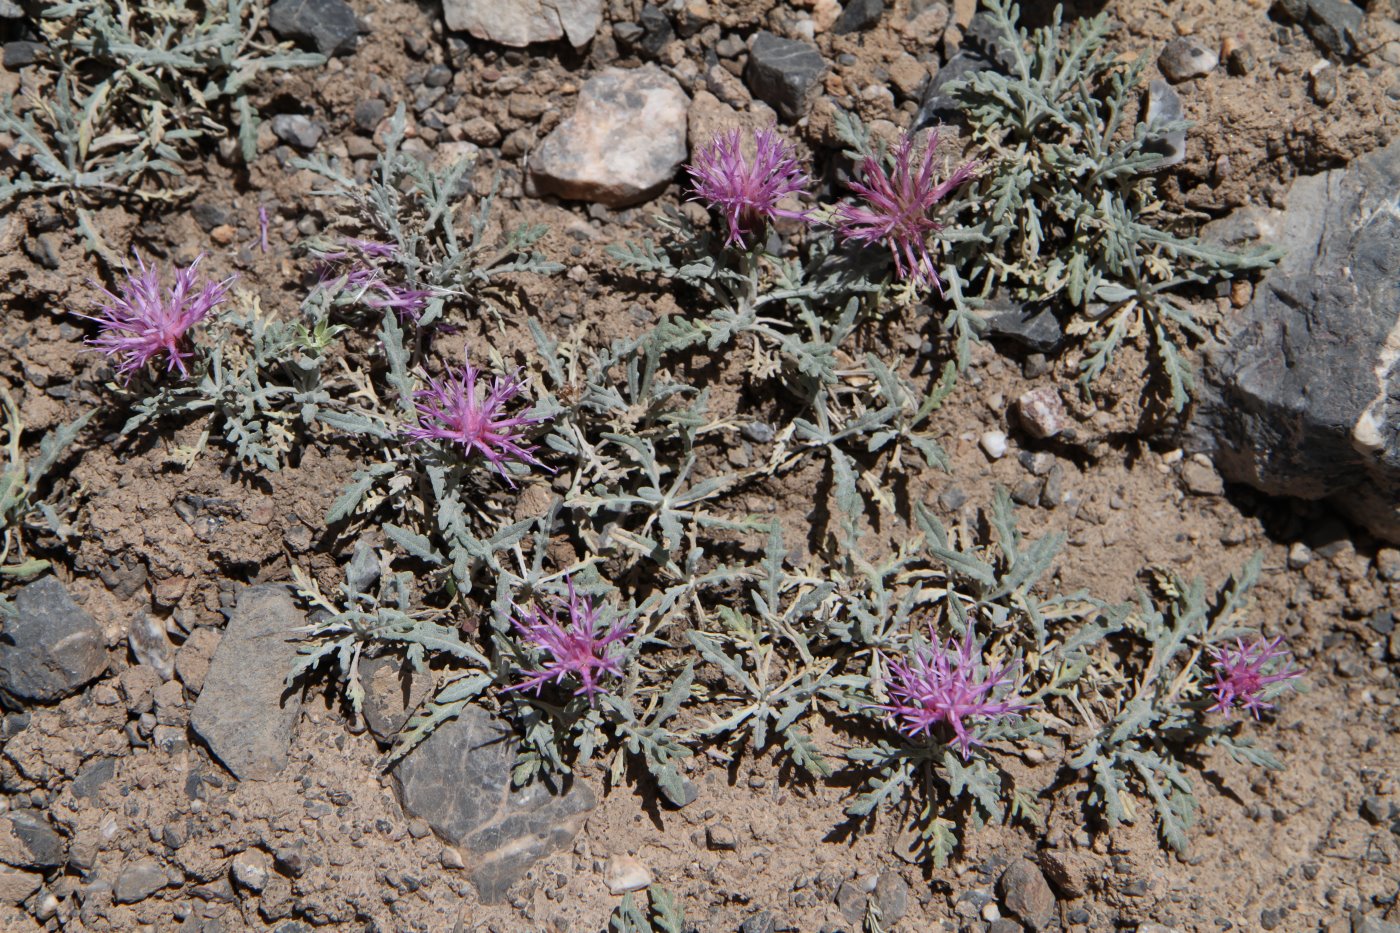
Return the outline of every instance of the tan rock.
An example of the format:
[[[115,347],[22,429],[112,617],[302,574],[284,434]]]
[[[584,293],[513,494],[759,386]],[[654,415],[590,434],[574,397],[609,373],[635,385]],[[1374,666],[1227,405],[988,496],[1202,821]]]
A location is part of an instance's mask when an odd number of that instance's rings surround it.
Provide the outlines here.
[[[613,207],[635,204],[655,196],[667,185],[686,156],[687,110],[690,101],[678,82],[651,64],[635,69],[610,68],[583,83],[576,110],[543,140],[529,163],[538,190],[572,200],[590,201]]]

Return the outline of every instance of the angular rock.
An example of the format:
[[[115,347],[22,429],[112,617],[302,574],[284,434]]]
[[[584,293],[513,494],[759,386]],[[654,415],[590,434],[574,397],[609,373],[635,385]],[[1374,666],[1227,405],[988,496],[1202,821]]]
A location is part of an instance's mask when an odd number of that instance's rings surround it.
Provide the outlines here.
[[[1038,439],[1050,438],[1062,432],[1067,426],[1067,418],[1063,402],[1058,391],[1053,386],[1043,386],[1023,393],[1017,400],[1017,410],[1020,422],[1027,434]]]
[[[0,0],[0,19],[22,19],[25,14],[23,8],[14,0]]]
[[[147,857],[126,866],[118,876],[113,888],[113,900],[118,903],[137,903],[151,896],[169,883],[169,879],[159,862]]]
[[[999,884],[1004,906],[1033,930],[1043,928],[1050,923],[1055,914],[1056,899],[1040,869],[1030,862],[1018,859],[1001,876]]]
[[[1277,238],[1286,255],[1255,290],[1253,300],[1230,326],[1225,345],[1207,354],[1205,379],[1187,447],[1210,452],[1225,479],[1249,484],[1270,494],[1333,500],[1340,509],[1387,541],[1400,542],[1400,193],[1400,140],[1341,169],[1294,180]]]
[[[309,40],[322,55],[331,55],[348,52],[354,49],[359,30],[359,24],[351,7],[343,0],[278,0],[269,8],[268,23],[274,33],[285,39]]]
[[[665,46],[674,39],[674,29],[668,16],[659,8],[647,2],[641,9],[637,25],[641,32],[634,44],[645,54],[652,58],[657,57]]]
[[[298,653],[293,631],[306,622],[285,586],[263,585],[241,590],[190,717],[190,725],[215,755],[239,780],[267,780],[276,776],[287,764],[287,755],[300,710],[300,701],[294,693],[284,697],[284,680]]]
[[[391,655],[384,655],[360,661],[360,673],[365,689],[363,712],[366,724],[372,733],[383,742],[392,741],[413,711],[425,700],[433,684],[430,673],[415,671],[404,659]]]
[[[138,612],[129,623],[127,635],[128,646],[132,654],[140,664],[150,667],[163,681],[168,681],[174,676],[176,648],[169,638],[163,621],[154,614],[144,610]]]
[[[13,701],[53,702],[74,693],[106,671],[108,662],[102,631],[87,613],[76,605],[61,582],[56,577],[48,576],[23,586],[13,598],[13,612],[0,618],[4,626],[0,634],[0,696]]]
[[[554,129],[541,143],[531,160],[531,171],[538,190],[568,199],[590,201],[614,208],[634,204],[656,195],[667,185],[686,156],[687,96],[677,81],[651,64],[635,69],[610,68],[584,82],[575,112]]]
[[[522,47],[539,42],[552,42],[564,37],[577,49],[592,39],[601,23],[603,6],[602,0],[443,0],[444,19],[449,29],[468,32],[476,38],[513,47]]]
[[[43,875],[0,866],[0,904],[11,905],[18,905],[35,893],[43,883]]]
[[[270,125],[277,138],[288,144],[305,151],[313,149],[322,137],[324,130],[320,125],[301,114],[278,114],[272,118]]]
[[[874,890],[871,895],[879,911],[882,923],[891,927],[899,922],[907,914],[910,890],[908,885],[900,875],[891,871],[885,871],[880,874]]]
[[[1219,64],[1219,57],[1216,51],[1196,39],[1188,37],[1179,37],[1167,43],[1158,59],[1158,66],[1165,78],[1172,83],[1177,83],[1206,75],[1213,71]]]
[[[103,786],[113,779],[116,769],[116,758],[103,756],[89,760],[79,770],[70,787],[71,792],[77,797],[86,799],[95,798]]]
[[[746,83],[755,97],[769,104],[787,121],[795,122],[805,115],[819,92],[827,67],[819,49],[807,43],[783,38],[766,31],[760,31],[755,35],[750,48],[750,58],[745,73]]]
[[[425,820],[441,838],[461,851],[483,902],[501,903],[511,885],[538,859],[568,845],[582,826],[587,813],[597,804],[592,789],[577,783],[560,793],[537,781],[523,788],[511,788],[511,774],[516,744],[508,728],[480,708],[468,706],[459,717],[440,726],[393,769],[393,781],[405,813]]]
[[[64,864],[66,859],[64,838],[51,826],[42,813],[31,809],[23,809],[10,812],[0,819],[0,861],[18,868],[35,869],[53,868]]]
[[[1340,56],[1349,57],[1357,54],[1364,14],[1362,9],[1348,0],[1280,0],[1279,5],[1292,19],[1301,24],[1312,38],[1325,49]]]
[[[1149,144],[1143,148],[1160,153],[1164,158],[1154,166],[1154,170],[1168,167],[1179,163],[1184,160],[1186,153],[1186,132],[1184,128],[1151,132],[1155,128],[1165,126],[1184,119],[1184,109],[1179,95],[1170,85],[1163,81],[1155,79],[1149,82],[1147,108],[1144,121],[1149,128]]]
[[[966,79],[978,71],[992,69],[1007,72],[1014,60],[1011,50],[1005,47],[1005,36],[984,10],[973,16],[965,32],[960,50],[942,65],[927,86],[911,129],[916,130],[942,123],[955,123],[962,118],[956,98],[944,90],[952,83]]]
[[[610,858],[606,864],[604,880],[610,894],[617,896],[648,887],[652,881],[652,876],[648,868],[635,857],[621,853]]]
[[[31,65],[47,55],[48,49],[43,43],[25,40],[15,40],[4,44],[2,58],[5,69],[13,71],[26,66]]]
[[[840,16],[832,30],[839,35],[865,30],[877,24],[884,12],[884,0],[847,0]]]

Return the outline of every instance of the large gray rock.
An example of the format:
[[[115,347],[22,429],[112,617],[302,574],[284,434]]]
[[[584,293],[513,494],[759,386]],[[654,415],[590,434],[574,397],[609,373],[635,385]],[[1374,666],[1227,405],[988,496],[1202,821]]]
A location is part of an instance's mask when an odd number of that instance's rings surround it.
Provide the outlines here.
[[[394,769],[393,779],[405,812],[425,820],[439,836],[462,851],[482,901],[496,904],[505,899],[508,889],[537,860],[568,845],[597,801],[591,789],[578,783],[558,794],[537,781],[520,790],[511,788],[511,771],[517,748],[509,728],[478,707],[467,707],[460,717],[439,727]]]
[[[639,203],[657,194],[670,182],[687,153],[686,141],[688,97],[677,81],[651,64],[635,69],[609,68],[583,83],[576,110],[544,139],[531,159],[531,171],[538,190],[568,199],[590,201],[613,207]]]
[[[1204,389],[1192,427],[1192,446],[1212,452],[1223,476],[1270,493],[1312,499],[1331,498],[1342,510],[1383,538],[1400,542],[1400,140],[1341,169],[1297,179],[1289,192],[1286,211],[1278,218],[1255,211],[1241,222],[1222,223],[1224,239],[1245,240],[1249,226],[1272,232],[1287,254],[1257,288],[1253,301],[1230,327],[1225,345],[1208,353]]]
[[[212,660],[190,718],[190,725],[215,755],[239,780],[272,780],[287,764],[288,752],[300,711],[300,700],[295,694],[285,695],[284,681],[296,658],[297,648],[293,631],[305,624],[304,614],[296,607],[287,588],[276,584],[243,588]]]
[[[523,47],[533,43],[555,41],[564,37],[576,48],[584,46],[593,38],[602,20],[603,0],[444,0],[443,7],[445,21],[449,29],[467,31],[476,38],[514,47]]]
[[[345,0],[276,0],[269,10],[268,23],[273,32],[282,38],[309,40],[322,55],[329,55],[353,51],[360,28],[353,10]]]
[[[21,809],[10,812],[0,819],[0,861],[17,868],[32,869],[47,869],[63,865],[66,859],[64,838],[52,827],[42,813],[31,809]]]
[[[14,704],[23,701],[52,702],[73,694],[107,670],[108,661],[102,631],[87,613],[80,609],[57,578],[48,576],[24,586],[13,597],[13,612],[0,617],[3,627],[0,637],[0,694]]]
[[[1280,0],[1279,5],[1293,19],[1303,25],[1311,37],[1325,49],[1338,55],[1348,57],[1357,54],[1361,36],[1364,14],[1361,8],[1348,0]]]
[[[806,114],[820,89],[827,67],[819,50],[811,44],[781,37],[766,31],[759,31],[751,44],[749,61],[746,71],[746,81],[754,96],[772,106],[786,121],[796,121]]]

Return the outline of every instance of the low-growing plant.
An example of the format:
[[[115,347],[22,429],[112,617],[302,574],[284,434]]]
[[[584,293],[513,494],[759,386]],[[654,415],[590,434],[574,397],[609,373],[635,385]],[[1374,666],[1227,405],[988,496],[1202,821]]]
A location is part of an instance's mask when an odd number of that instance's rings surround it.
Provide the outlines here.
[[[677,905],[673,896],[661,886],[654,884],[646,889],[647,902],[645,907],[638,905],[634,893],[627,893],[609,919],[609,933],[688,933],[695,928],[687,922],[684,909]]]
[[[1082,20],[1064,35],[1059,6],[1050,24],[1029,33],[1018,26],[1019,8],[1010,0],[985,0],[1000,66],[980,71],[950,88],[979,148],[982,167],[960,217],[963,229],[950,243],[949,264],[963,280],[951,293],[959,304],[976,309],[1004,292],[1024,304],[1046,303],[1073,316],[1068,331],[1090,338],[1089,352],[1080,365],[1085,386],[1101,375],[1126,337],[1144,331],[1166,382],[1171,406],[1179,412],[1187,402],[1193,376],[1179,346],[1184,338],[1204,339],[1205,325],[1184,293],[1188,288],[1271,265],[1279,255],[1271,247],[1236,253],[1180,233],[1188,218],[1170,215],[1156,196],[1153,174],[1165,161],[1155,142],[1190,125],[1184,120],[1128,123],[1150,54],[1130,61],[1107,50],[1111,26],[1106,13]]]
[[[263,72],[319,65],[325,58],[266,41],[261,37],[266,18],[265,0],[228,0],[196,6],[181,0],[134,4],[105,0],[76,0],[45,5],[38,26],[48,48],[36,70],[40,82],[21,103],[9,97],[0,104],[0,130],[18,140],[19,166],[0,180],[0,208],[25,195],[47,195],[73,214],[92,249],[113,260],[92,221],[91,208],[121,198],[167,203],[193,194],[195,186],[181,183],[185,164],[204,139],[237,132],[245,159],[256,155],[257,114],[249,95]]]
[[[24,428],[19,409],[9,391],[0,386],[0,405],[3,409],[3,426],[6,439],[3,448],[5,460],[0,466],[0,582],[31,577],[50,567],[49,561],[29,555],[25,532],[36,518],[42,518],[48,530],[62,538],[65,534],[66,525],[51,504],[37,499],[40,486],[65,450],[72,444],[94,413],[89,411],[73,421],[46,434],[40,444],[37,457],[27,460],[22,453],[21,438]]]
[[[1204,749],[1219,746],[1240,762],[1277,770],[1282,764],[1244,734],[1229,714],[1237,706],[1257,714],[1274,698],[1291,687],[1302,672],[1291,668],[1278,640],[1265,641],[1254,635],[1247,646],[1242,639],[1252,632],[1245,624],[1249,591],[1258,579],[1263,555],[1257,555],[1210,601],[1201,580],[1187,582],[1168,572],[1156,575],[1165,605],[1158,605],[1144,590],[1123,628],[1144,649],[1118,689],[1101,691],[1086,707],[1092,728],[1086,741],[1067,763],[1070,768],[1090,770],[1093,783],[1090,805],[1112,825],[1137,818],[1132,791],[1141,791],[1150,799],[1162,840],[1183,856],[1188,850],[1188,831],[1199,808],[1190,774]]]
[[[359,304],[376,311],[389,308],[412,320],[415,336],[440,320],[453,303],[474,314],[481,310],[500,315],[500,306],[513,304],[502,284],[503,277],[516,273],[551,275],[564,268],[533,249],[547,229],[544,225],[522,226],[498,241],[489,225],[495,190],[473,200],[466,198],[476,157],[470,156],[439,168],[427,156],[403,150],[407,113],[401,103],[391,118],[371,176],[362,183],[345,174],[341,165],[322,156],[294,160],[292,164],[315,173],[328,183],[314,194],[330,199],[331,229],[341,232],[339,240],[327,235],[307,242],[308,252],[328,263],[345,263],[340,275],[327,275],[322,288],[341,306]],[[459,214],[465,214],[465,230],[459,229]]]

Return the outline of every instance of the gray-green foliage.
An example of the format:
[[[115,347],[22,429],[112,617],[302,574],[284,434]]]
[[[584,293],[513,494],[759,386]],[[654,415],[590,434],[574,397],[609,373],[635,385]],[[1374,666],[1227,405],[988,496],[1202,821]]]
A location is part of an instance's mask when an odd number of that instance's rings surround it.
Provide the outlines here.
[[[695,928],[688,924],[683,908],[677,905],[673,896],[661,886],[653,884],[646,889],[647,903],[645,907],[638,905],[634,893],[626,894],[621,903],[613,912],[609,921],[608,933],[687,933]]]
[[[417,671],[424,674],[429,657],[450,657],[457,662],[454,676],[445,689],[462,702],[480,695],[495,678],[489,660],[440,621],[444,613],[423,608],[414,591],[412,573],[382,573],[380,565],[388,561],[361,544],[347,568],[337,601],[325,597],[314,581],[295,567],[293,573],[299,594],[313,611],[313,620],[300,634],[305,641],[296,663],[285,679],[290,687],[328,666],[334,679],[343,685],[344,693],[356,717],[362,716],[365,693],[360,674],[361,659],[385,652],[398,652]],[[411,721],[404,728],[409,734],[422,727],[421,722]]]
[[[321,156],[292,163],[322,177],[328,184],[314,193],[331,199],[333,227],[343,234],[388,245],[394,249],[386,264],[398,268],[396,279],[411,288],[432,292],[417,323],[421,329],[438,321],[452,302],[474,310],[482,307],[499,313],[490,285],[510,273],[554,274],[564,267],[545,258],[533,247],[548,230],[543,225],[521,226],[499,241],[490,227],[494,190],[472,202],[466,198],[476,158],[468,157],[440,167],[430,163],[428,156],[403,150],[407,115],[401,103],[393,116],[370,178],[362,183],[346,175],[342,166]],[[336,254],[345,250],[342,242],[325,237],[311,244],[313,254]]]
[[[1089,335],[1089,352],[1080,365],[1086,385],[1104,372],[1126,335],[1144,328],[1168,386],[1171,405],[1179,411],[1187,400],[1193,375],[1178,346],[1183,335],[1201,339],[1206,334],[1182,289],[1272,264],[1278,254],[1264,249],[1238,254],[1172,231],[1184,220],[1167,215],[1155,197],[1152,173],[1164,159],[1152,142],[1189,126],[1185,121],[1128,124],[1150,55],[1128,63],[1106,48],[1111,26],[1105,13],[1079,22],[1066,32],[1061,27],[1059,7],[1051,24],[1029,34],[1017,25],[1019,10],[1010,0],[986,0],[986,11],[995,27],[1005,71],[988,69],[953,87],[984,165],[963,217],[963,234],[952,243],[950,264],[963,278],[953,296],[960,305],[979,307],[1005,290],[1019,303],[1047,303],[1072,310],[1071,332]]]
[[[999,489],[987,516],[995,537],[988,541],[967,541],[966,531],[950,532],[923,505],[916,505],[912,523],[921,531],[896,557],[877,567],[863,559],[851,530],[842,534],[849,577],[847,602],[831,622],[833,633],[858,652],[864,683],[856,694],[865,713],[879,715],[888,654],[903,654],[924,640],[920,621],[941,617],[952,634],[961,636],[970,625],[988,657],[1020,658],[1024,680],[1020,699],[1034,709],[1077,693],[1080,679],[1089,663],[1089,652],[1117,611],[1083,594],[1045,598],[1040,595],[1064,539],[1053,534],[1028,543],[1019,531],[1009,497]],[[919,743],[890,735],[848,754],[867,778],[846,813],[861,820],[886,807],[896,810],[914,831],[915,851],[943,865],[958,845],[967,826],[1012,819],[1036,820],[1035,793],[1019,787],[992,748],[1043,741],[1042,719],[1030,713],[1024,718],[976,723],[974,729],[981,743],[967,760],[937,736]]]
[[[1263,555],[1256,555],[1211,601],[1201,580],[1184,581],[1169,573],[1157,576],[1165,606],[1142,592],[1123,628],[1142,649],[1127,677],[1112,690],[1103,690],[1090,708],[1096,715],[1085,743],[1067,763],[1070,768],[1089,770],[1092,776],[1091,804],[1111,825],[1136,818],[1132,792],[1143,792],[1150,801],[1162,839],[1180,854],[1186,854],[1189,829],[1199,808],[1191,775],[1202,748],[1219,745],[1238,761],[1271,769],[1282,767],[1274,756],[1237,732],[1235,724],[1220,714],[1208,714],[1209,698],[1203,696],[1211,650],[1250,634],[1243,620],[1248,607],[1248,592],[1258,579]],[[1287,687],[1277,683],[1265,695],[1266,700]]]
[[[311,324],[271,317],[261,312],[256,302],[239,295],[233,308],[212,319],[201,342],[204,349],[188,381],[133,385],[132,412],[122,430],[124,436],[153,423],[184,417],[208,417],[202,440],[185,454],[192,459],[206,442],[210,433],[216,431],[241,465],[277,471],[307,432],[314,428],[325,405],[332,399],[322,378],[326,350],[336,331],[322,320]]]
[[[245,159],[256,155],[257,115],[249,96],[264,71],[319,65],[325,58],[263,41],[259,36],[267,15],[264,0],[220,0],[197,6],[179,0],[133,4],[113,0],[76,0],[45,5],[39,24],[50,53],[37,68],[40,92],[18,101],[10,97],[0,104],[0,131],[15,136],[23,153],[20,170],[0,180],[0,207],[28,194],[52,195],[73,212],[93,249],[106,253],[88,210],[122,196],[147,201],[168,201],[193,193],[194,186],[182,183],[186,161],[197,153],[200,140],[237,132]]]
[[[6,442],[3,448],[5,460],[0,465],[0,581],[31,576],[48,568],[49,561],[27,557],[24,536],[26,526],[37,517],[43,518],[50,531],[63,536],[65,526],[52,506],[35,498],[40,484],[52,469],[61,455],[73,442],[95,412],[88,412],[77,419],[50,432],[41,441],[37,457],[26,461],[21,448],[23,426],[18,407],[8,391],[0,386],[0,405],[3,409]]]

